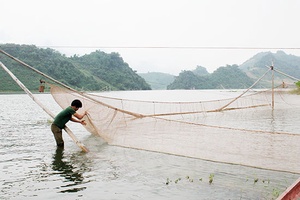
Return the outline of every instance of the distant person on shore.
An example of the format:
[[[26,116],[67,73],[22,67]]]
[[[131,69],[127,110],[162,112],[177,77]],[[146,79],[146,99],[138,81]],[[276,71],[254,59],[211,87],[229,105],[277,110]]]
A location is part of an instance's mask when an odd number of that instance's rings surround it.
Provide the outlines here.
[[[51,126],[51,130],[54,135],[55,141],[56,139],[57,146],[62,147],[64,146],[64,143],[62,135],[62,129],[66,128],[65,127],[65,124],[70,120],[74,122],[81,123],[82,125],[86,125],[85,121],[84,120],[80,120],[86,115],[86,111],[85,113],[81,115],[76,112],[78,109],[82,107],[82,103],[80,100],[76,99],[70,104],[72,105],[68,107],[61,111],[55,118]]]

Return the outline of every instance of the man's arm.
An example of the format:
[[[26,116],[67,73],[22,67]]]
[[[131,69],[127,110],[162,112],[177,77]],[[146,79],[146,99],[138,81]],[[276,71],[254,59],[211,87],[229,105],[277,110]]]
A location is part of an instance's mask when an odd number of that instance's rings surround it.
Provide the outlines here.
[[[81,124],[86,125],[85,120],[81,120],[83,121],[79,120],[81,119],[87,114],[85,111],[85,113],[81,115],[76,112],[71,118],[70,120],[74,122],[81,123]],[[74,118],[75,117],[77,118]]]
[[[72,116],[70,120],[74,122],[81,123],[82,125],[86,125],[85,120],[79,120],[73,117]]]
[[[73,116],[74,116],[78,119],[81,119],[88,113],[84,112],[84,114],[80,115],[80,114],[76,112]]]

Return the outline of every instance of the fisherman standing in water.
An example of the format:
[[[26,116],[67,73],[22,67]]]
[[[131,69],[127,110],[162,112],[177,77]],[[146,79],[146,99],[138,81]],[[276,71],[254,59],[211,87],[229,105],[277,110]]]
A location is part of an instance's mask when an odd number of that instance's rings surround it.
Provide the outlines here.
[[[74,122],[81,123],[82,125],[86,125],[85,121],[84,120],[80,120],[86,115],[86,111],[85,113],[81,115],[76,112],[78,109],[82,107],[82,103],[81,101],[76,99],[70,104],[72,105],[63,110],[55,117],[54,121],[51,126],[51,131],[53,132],[55,140],[56,140],[57,146],[62,147],[64,146],[64,142],[62,136],[62,129],[66,128],[65,127],[65,124],[70,120]]]

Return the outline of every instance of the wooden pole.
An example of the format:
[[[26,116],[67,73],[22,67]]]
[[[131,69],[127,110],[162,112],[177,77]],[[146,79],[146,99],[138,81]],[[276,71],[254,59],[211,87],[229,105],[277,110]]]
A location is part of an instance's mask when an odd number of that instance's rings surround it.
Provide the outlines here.
[[[48,114],[53,118],[56,116],[48,109],[37,99],[34,96],[26,87],[21,81],[19,81],[17,77],[1,62],[0,63],[1,66],[12,78],[35,102]],[[85,152],[89,152],[89,151],[85,146],[84,144],[79,141],[70,129],[66,126],[64,129],[69,135],[76,144]]]
[[[300,79],[294,77],[284,73],[278,70],[274,69],[273,68],[274,71],[288,77],[297,81],[300,81]]]
[[[269,70],[265,72],[265,74],[261,77],[253,84],[245,91],[230,102],[227,104],[218,109],[214,110],[216,111],[220,111],[227,107],[239,98],[246,93],[260,81],[270,70],[269,68]]]
[[[274,111],[274,70],[273,63],[271,67],[270,67],[272,71],[272,108]]]

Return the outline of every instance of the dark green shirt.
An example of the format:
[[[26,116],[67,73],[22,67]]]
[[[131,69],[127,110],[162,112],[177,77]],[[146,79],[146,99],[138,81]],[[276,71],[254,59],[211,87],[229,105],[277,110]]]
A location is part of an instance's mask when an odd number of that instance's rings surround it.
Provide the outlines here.
[[[64,128],[66,123],[71,119],[72,115],[76,113],[76,111],[70,106],[60,112],[55,118],[53,123],[57,126],[62,129]]]

